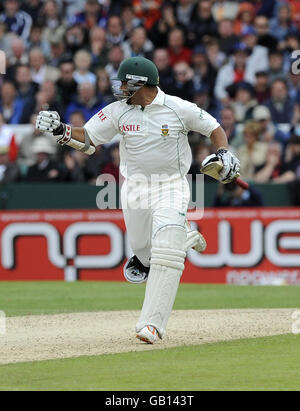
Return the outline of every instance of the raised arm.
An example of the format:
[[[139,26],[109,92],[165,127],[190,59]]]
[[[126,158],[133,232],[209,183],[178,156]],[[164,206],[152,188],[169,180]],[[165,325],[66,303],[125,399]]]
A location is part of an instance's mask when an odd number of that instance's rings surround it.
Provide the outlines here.
[[[53,111],[41,111],[38,116],[36,122],[36,128],[42,130],[40,131],[51,133],[55,138],[57,143],[61,145],[68,145],[75,149],[90,155],[94,153],[96,145],[107,143],[118,133],[118,129],[116,127],[111,115],[111,108],[110,105],[97,113],[82,127],[73,127],[60,121],[60,117],[58,113]]]
[[[36,128],[42,131],[51,133],[55,138],[57,143],[61,145],[68,145],[75,149],[83,152],[90,155],[95,152],[95,147],[84,128],[74,128],[67,124],[61,122],[60,117],[58,113],[53,111],[41,111],[38,116],[36,122]]]

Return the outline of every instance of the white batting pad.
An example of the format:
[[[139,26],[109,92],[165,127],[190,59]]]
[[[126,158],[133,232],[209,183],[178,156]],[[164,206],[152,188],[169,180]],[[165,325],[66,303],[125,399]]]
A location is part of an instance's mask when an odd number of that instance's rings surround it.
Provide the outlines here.
[[[149,276],[147,281],[145,297],[143,306],[139,320],[136,326],[137,333],[146,325],[153,325],[157,330],[161,339],[164,335],[166,326],[173,306],[182,273],[184,268],[186,236],[186,228],[178,225],[169,225],[158,230],[153,240],[151,255],[150,268]]]

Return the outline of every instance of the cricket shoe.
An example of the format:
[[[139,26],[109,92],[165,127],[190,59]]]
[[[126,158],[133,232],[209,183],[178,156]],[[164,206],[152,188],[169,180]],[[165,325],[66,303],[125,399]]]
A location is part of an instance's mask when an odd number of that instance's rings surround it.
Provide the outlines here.
[[[123,273],[126,280],[131,283],[137,284],[146,282],[149,274],[150,268],[151,267],[145,267],[135,255],[129,259],[126,263],[123,270]]]
[[[156,341],[158,333],[155,327],[154,327],[150,325],[146,325],[142,330],[137,333],[136,337],[140,340],[144,342],[149,344],[153,344]]]
[[[207,244],[205,239],[203,235],[196,230],[192,230],[187,232],[186,246],[186,250],[190,249],[188,248],[192,248],[195,250],[200,253],[206,250]]]

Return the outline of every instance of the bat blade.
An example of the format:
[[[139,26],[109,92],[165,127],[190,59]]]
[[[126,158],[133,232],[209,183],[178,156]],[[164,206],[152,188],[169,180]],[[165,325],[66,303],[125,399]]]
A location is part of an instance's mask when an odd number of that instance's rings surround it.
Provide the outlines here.
[[[215,160],[217,161],[212,161],[202,167],[200,170],[202,173],[208,175],[217,180],[220,181],[220,171],[222,170],[223,166],[222,161],[220,160]],[[238,177],[234,180],[236,184],[237,184],[244,189],[248,189],[249,188],[249,184],[240,178]]]

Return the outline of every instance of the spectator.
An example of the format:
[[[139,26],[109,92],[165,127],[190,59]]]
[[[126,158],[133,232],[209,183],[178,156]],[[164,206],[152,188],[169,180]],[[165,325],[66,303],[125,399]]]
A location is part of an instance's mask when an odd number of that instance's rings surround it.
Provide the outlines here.
[[[17,65],[24,64],[28,64],[28,55],[26,51],[25,44],[22,38],[16,36],[12,39],[11,44],[11,54],[9,55],[8,62],[10,70],[9,71],[14,73],[14,69],[15,69]]]
[[[173,66],[177,63],[180,62],[184,62],[188,64],[192,63],[191,62],[191,57],[192,53],[190,48],[185,47],[184,42],[184,31],[179,28],[175,28],[170,31],[168,38],[168,48],[170,61],[170,65]]]
[[[56,68],[48,66],[45,61],[45,58],[41,49],[35,48],[30,51],[29,56],[29,62],[31,70],[32,76],[32,80],[36,83],[40,85],[45,81],[49,80],[52,81],[56,81],[59,76],[59,70]]]
[[[257,121],[260,125],[261,129],[260,140],[266,143],[270,143],[274,141],[279,142],[283,148],[284,148],[290,136],[289,133],[285,133],[283,132],[275,126],[271,119],[271,115],[270,111],[265,105],[259,105],[254,108],[253,113],[253,120]]]
[[[236,121],[235,112],[232,106],[226,106],[221,110],[220,117],[220,123],[222,126],[227,136],[229,144],[232,147],[236,150],[237,148],[243,144],[243,139],[242,135],[238,132],[236,125]]]
[[[117,184],[118,182],[119,184],[119,174],[120,158],[119,147],[119,143],[115,143],[109,146],[108,152],[110,159],[110,161],[104,165],[102,169],[101,174],[109,174],[113,176]]]
[[[32,131],[24,133],[19,146],[18,163],[22,171],[22,174],[26,175],[27,173],[28,167],[34,164],[36,159],[36,155],[33,150],[34,144],[35,141],[40,138],[48,140],[48,145],[53,147],[52,148],[53,153],[55,153],[57,149],[57,145],[52,136],[45,134],[43,136],[39,130],[35,128],[37,114],[32,114],[30,118],[30,123],[32,126]]]
[[[84,180],[84,176],[82,171],[76,159],[76,157],[73,150],[67,150],[63,155],[63,161],[62,165],[61,176],[60,177],[62,181],[67,182],[80,182]]]
[[[115,101],[115,99],[112,93],[110,78],[108,74],[104,69],[101,69],[97,71],[97,98],[104,104],[102,105],[107,105]]]
[[[167,3],[162,9],[162,14],[160,19],[156,21],[156,22],[149,31],[149,37],[151,41],[152,41],[156,48],[168,48],[168,41],[169,33],[174,29],[179,26],[176,20],[173,7]]]
[[[288,89],[286,81],[283,79],[274,80],[271,86],[271,98],[264,104],[270,109],[272,121],[276,124],[281,123],[286,123],[290,124],[292,120],[293,116],[294,106],[293,101],[289,98],[288,93]]]
[[[177,22],[187,30],[190,26],[191,21],[192,17],[192,14],[194,10],[194,2],[191,0],[180,0],[175,2],[175,14]]]
[[[274,182],[279,183],[289,183],[297,180],[298,182],[300,179],[300,132],[299,125],[293,129],[291,138],[288,145],[286,152],[285,162],[283,166],[282,172],[280,176],[274,179]]]
[[[83,127],[86,121],[85,122],[85,118],[82,112],[80,111],[74,111],[70,116],[70,125],[73,127]],[[83,153],[86,157],[87,155]]]
[[[4,184],[11,183],[18,181],[19,177],[19,171],[18,166],[14,163],[10,161],[9,156],[9,147],[7,146],[0,146],[0,184]]]
[[[131,57],[140,56],[148,58],[151,58],[153,49],[153,45],[151,41],[147,38],[147,34],[146,30],[142,27],[138,27],[132,30],[129,40],[125,41],[122,46],[124,53],[124,57],[127,58]]]
[[[92,68],[95,69],[100,67],[104,67],[108,62],[108,49],[106,41],[106,33],[104,29],[100,27],[93,27],[90,32],[90,51],[92,58]]]
[[[234,48],[239,41],[239,37],[235,34],[234,35],[234,30],[233,21],[229,19],[223,19],[218,22],[218,32],[217,32],[219,39],[218,37],[220,48],[220,50],[228,56],[231,55]]]
[[[98,99],[96,95],[96,86],[91,83],[81,83],[78,87],[78,95],[77,99],[68,106],[65,115],[65,122],[68,123],[70,119],[70,115],[75,111],[81,111],[84,115],[86,122],[103,107],[103,102]]]
[[[282,77],[284,73],[284,62],[283,53],[278,50],[274,50],[269,53],[269,70],[267,71],[268,75],[269,82],[271,83],[275,80]]]
[[[34,23],[31,28],[30,36],[27,43],[28,49],[30,50],[34,48],[38,48],[42,50],[43,54],[46,58],[49,58],[50,56],[51,51],[50,47],[50,43],[42,38],[42,35],[43,25],[39,23]]]
[[[124,53],[123,49],[119,46],[113,46],[110,50],[108,54],[108,63],[105,67],[106,72],[107,72],[111,79],[117,76],[118,70],[120,64],[124,58]]]
[[[259,141],[261,129],[258,123],[253,121],[248,121],[245,125],[243,133],[244,139],[244,144],[238,148],[238,157],[241,163],[241,175],[246,179],[253,180],[255,173],[256,168],[264,164],[266,160],[267,148],[267,144]]]
[[[37,22],[38,19],[40,15],[41,10],[43,6],[43,5],[40,0],[27,0],[23,6],[22,5],[23,10],[31,16],[33,22]]]
[[[234,182],[227,184],[219,184],[214,204],[215,207],[256,207],[263,206],[263,202],[261,194],[258,190],[250,186],[246,191]]]
[[[186,100],[191,101],[193,100],[193,95],[194,91],[192,77],[193,79],[193,71],[190,67],[186,62],[182,61],[175,64],[173,68],[175,80],[173,92],[174,90],[174,95],[175,95]]]
[[[52,37],[62,40],[65,32],[66,28],[62,20],[58,6],[56,0],[46,0],[43,7],[41,11],[41,18],[40,22],[41,22],[44,28],[42,32],[42,39],[50,44]]]
[[[15,85],[13,82],[5,80],[2,85],[1,89],[0,108],[0,112],[2,113],[4,120],[7,124],[20,124],[24,107],[24,103],[17,95],[17,90]]]
[[[84,28],[81,24],[77,23],[69,26],[66,31],[65,37],[66,49],[70,51],[73,56],[77,51],[78,51],[84,47],[87,41],[86,34],[86,32]]]
[[[269,49],[270,50],[275,50],[277,49],[278,41],[270,32],[269,22],[268,18],[263,15],[257,15],[254,21],[254,27],[256,31],[258,38],[257,44],[265,47]]]
[[[253,109],[257,104],[257,102],[254,97],[254,92],[253,88],[250,83],[245,82],[241,82],[234,85],[233,99],[231,105],[234,109],[236,121],[242,123],[247,120],[251,119],[252,115]]]
[[[188,32],[188,38],[189,44],[194,46],[203,40],[205,36],[215,37],[217,30],[217,24],[212,15],[212,4],[211,0],[204,0],[195,4],[194,9],[191,16],[191,21],[187,28]]]
[[[61,61],[59,68],[60,70],[60,76],[56,83],[57,93],[58,91],[58,96],[64,107],[64,109],[73,101],[77,92],[78,83],[73,79],[75,66],[71,60]]]
[[[86,0],[84,6],[84,11],[75,15],[70,18],[69,23],[70,24],[80,25],[86,29],[89,30],[96,26],[99,26],[103,28],[106,27],[108,18],[108,11],[106,7],[104,2],[100,2],[97,0]]]
[[[279,42],[283,41],[285,37],[288,33],[295,32],[298,30],[292,20],[292,14],[291,5],[287,3],[280,3],[278,9],[277,16],[272,19],[270,23],[270,27],[272,32]]]
[[[217,73],[217,72],[221,66],[225,63],[226,57],[225,53],[222,52],[220,48],[219,42],[217,39],[213,38],[206,42],[205,43],[204,55],[206,51],[209,66],[213,73],[213,82],[212,87],[214,86],[215,80]],[[193,58],[197,49],[201,48],[201,46],[199,46],[194,49],[193,54]]]
[[[63,107],[58,100],[56,87],[54,82],[47,80],[40,87],[39,91],[36,96],[36,98],[31,101],[28,101],[24,108],[22,116],[22,123],[28,123],[32,113],[36,113],[42,110],[58,111],[63,119],[64,112]]]
[[[242,2],[239,6],[239,10],[237,16],[235,20],[234,28],[235,34],[240,35],[241,35],[243,31],[248,30],[251,26],[252,28],[254,20],[255,14],[255,9],[253,5],[249,2]]]
[[[111,16],[108,20],[107,28],[106,33],[106,37],[107,45],[109,48],[116,45],[121,45],[124,41],[125,37],[125,33],[123,29],[122,22],[121,18],[118,16]]]
[[[33,83],[30,68],[28,65],[19,65],[16,70],[16,76],[15,76],[18,93],[18,97],[23,100],[25,104],[30,101],[34,100],[36,94],[38,90],[38,86],[34,81]]]
[[[279,42],[283,41],[285,37],[289,32],[296,31],[296,28],[292,21],[292,17],[290,4],[286,3],[281,3],[278,8],[277,16],[271,20],[270,25],[271,32],[272,32]]]
[[[263,71],[259,71],[255,73],[255,78],[256,80],[254,86],[254,94],[255,98],[259,104],[262,104],[270,98],[270,93],[269,80],[267,72]]]
[[[61,170],[57,162],[53,161],[51,157],[55,152],[55,150],[46,137],[40,137],[36,138],[33,144],[33,152],[36,156],[36,161],[33,165],[29,167],[28,172],[26,177],[26,181],[40,183],[60,181],[61,177]]]
[[[8,31],[16,33],[19,36],[26,42],[29,37],[32,23],[32,19],[30,15],[20,9],[20,0],[4,0],[4,12],[0,16],[0,22],[5,23]]]
[[[161,13],[162,0],[133,0],[132,3],[133,7],[136,17],[142,20],[146,29],[149,30],[157,20],[159,20]]]
[[[157,67],[159,75],[160,88],[166,93],[169,94],[173,94],[174,92],[174,82],[175,82],[173,70],[171,68],[169,64],[169,55],[167,50],[162,48],[163,49],[155,49],[153,57],[153,61]]]
[[[218,71],[215,88],[215,96],[224,104],[228,104],[229,100],[230,100],[228,92],[226,91],[227,87],[233,84],[243,81],[249,81],[247,80],[253,76],[248,72],[247,67],[247,59],[249,55],[249,49],[242,43],[240,43],[235,46],[234,52],[233,59],[231,60]]]
[[[271,142],[268,146],[267,151],[266,160],[265,164],[261,165],[262,166],[257,167],[255,174],[254,181],[258,183],[265,183],[273,181],[280,176],[282,169],[282,146],[277,142]]]
[[[213,97],[213,89],[215,82],[217,71],[213,65],[208,61],[208,57],[209,58],[213,59],[213,55],[214,51],[212,49],[214,45],[207,45],[207,52],[204,47],[198,46],[193,50],[192,59],[192,66],[194,73],[193,78],[194,90],[198,92],[202,87],[202,90],[206,89],[208,92],[210,97]]]
[[[256,72],[260,71],[264,71],[268,70],[269,66],[268,55],[268,50],[267,48],[257,44],[257,35],[255,29],[249,26],[249,28],[242,30],[242,39],[244,44],[249,48],[250,54],[247,60],[247,81],[254,85],[255,80],[255,76]]]
[[[90,71],[90,68],[92,63],[92,59],[91,55],[88,51],[84,50],[80,50],[75,54],[74,59],[75,67],[74,78],[74,79],[79,85],[83,83],[87,83],[88,82],[94,84],[96,83],[96,75]]]
[[[129,37],[129,36],[133,29],[141,25],[141,19],[137,18],[134,12],[133,7],[129,4],[125,4],[122,9],[121,16],[121,18],[125,35],[125,37]]]
[[[61,38],[57,35],[53,35],[50,41],[50,50],[49,65],[55,67],[59,67],[60,63],[65,60],[70,59],[72,58],[72,54],[68,51],[65,49],[65,45]]]

